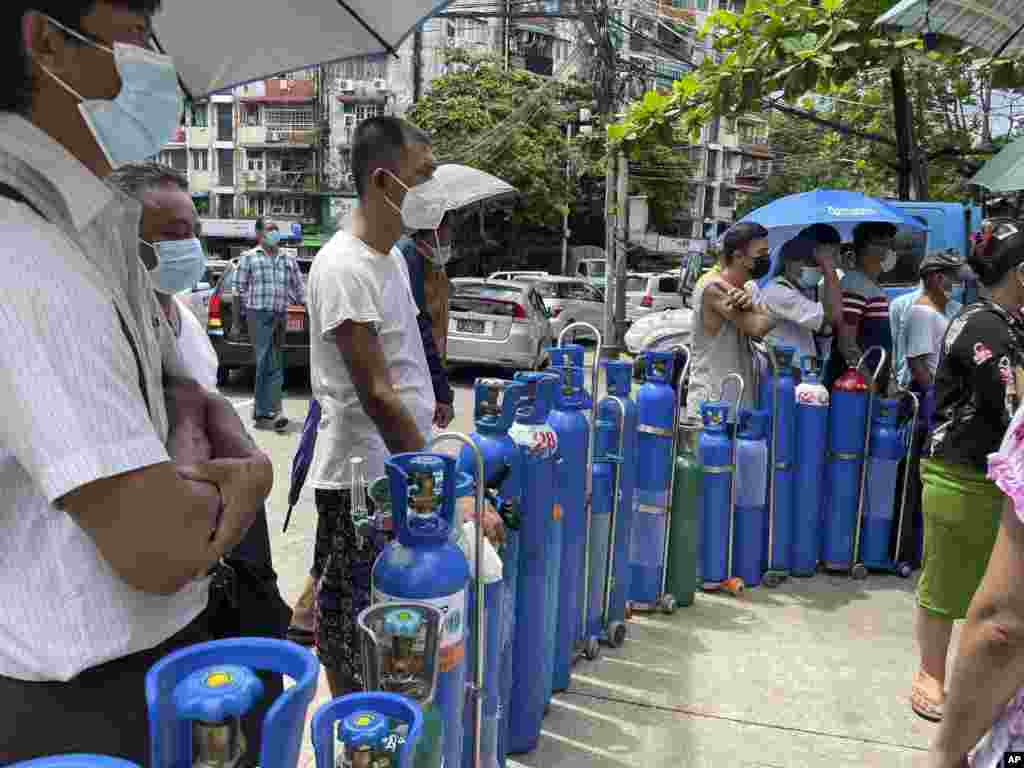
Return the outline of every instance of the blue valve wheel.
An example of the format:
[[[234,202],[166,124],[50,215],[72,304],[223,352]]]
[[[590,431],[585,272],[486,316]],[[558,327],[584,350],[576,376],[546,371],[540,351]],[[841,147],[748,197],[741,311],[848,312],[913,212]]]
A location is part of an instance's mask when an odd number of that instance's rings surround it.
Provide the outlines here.
[[[389,735],[390,729],[388,718],[370,710],[364,710],[349,715],[342,721],[340,729],[340,738],[347,747],[354,749],[366,747],[373,749],[380,746]]]
[[[211,723],[222,723],[234,717],[240,717],[250,710],[264,694],[263,684],[254,671],[246,667],[234,665],[218,665],[197,670],[184,679],[175,687],[173,697],[176,712],[180,718]]]
[[[398,608],[384,615],[384,632],[390,635],[402,637],[415,637],[418,632],[423,621],[422,611],[410,608]]]

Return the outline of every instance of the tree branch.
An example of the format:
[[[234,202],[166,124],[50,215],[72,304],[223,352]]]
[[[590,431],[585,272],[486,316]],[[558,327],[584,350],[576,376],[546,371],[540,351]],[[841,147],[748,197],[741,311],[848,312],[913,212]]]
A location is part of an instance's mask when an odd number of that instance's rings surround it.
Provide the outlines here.
[[[850,135],[869,141],[895,147],[896,143],[887,137],[879,134],[867,132],[824,118],[810,112],[784,104],[774,99],[766,99],[763,104],[767,107],[796,118],[804,119],[822,126],[830,128],[844,135]]]

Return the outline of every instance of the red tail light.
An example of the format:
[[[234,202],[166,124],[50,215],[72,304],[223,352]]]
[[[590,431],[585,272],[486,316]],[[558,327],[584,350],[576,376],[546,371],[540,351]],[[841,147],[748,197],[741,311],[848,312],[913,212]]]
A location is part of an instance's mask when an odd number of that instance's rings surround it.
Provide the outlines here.
[[[514,319],[526,319],[527,317],[524,307],[520,304],[516,304],[514,311]]]
[[[641,301],[641,305],[646,308],[652,307],[653,303],[653,299],[651,295],[647,294],[643,296]]]
[[[221,316],[221,297],[219,293],[214,293],[210,299],[208,309],[208,327],[221,327],[222,323]]]

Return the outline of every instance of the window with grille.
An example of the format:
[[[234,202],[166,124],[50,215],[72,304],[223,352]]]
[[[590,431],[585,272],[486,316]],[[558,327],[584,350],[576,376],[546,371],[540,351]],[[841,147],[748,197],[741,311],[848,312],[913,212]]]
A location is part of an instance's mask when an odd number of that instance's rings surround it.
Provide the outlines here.
[[[313,106],[295,108],[265,107],[264,112],[264,120],[267,128],[273,130],[300,131],[314,129],[314,110]]]
[[[165,165],[180,171],[188,171],[188,158],[184,149],[176,150],[165,150],[160,152],[158,159],[160,164]]]
[[[199,128],[208,128],[208,103],[200,103],[192,104],[190,109],[191,119],[191,126]]]
[[[247,104],[243,106],[242,120],[245,126],[259,126],[260,124],[259,104]]]
[[[264,152],[256,152],[250,151],[246,153],[247,157],[247,167],[249,171],[264,171]]]
[[[359,123],[367,119],[374,117],[379,116],[384,114],[384,105],[380,104],[360,104],[356,106],[356,122]]]
[[[720,207],[730,208],[735,207],[736,201],[736,194],[734,189],[724,187],[720,190],[719,203]]]
[[[194,171],[209,171],[209,151],[205,149],[194,150],[190,150],[192,169]]]

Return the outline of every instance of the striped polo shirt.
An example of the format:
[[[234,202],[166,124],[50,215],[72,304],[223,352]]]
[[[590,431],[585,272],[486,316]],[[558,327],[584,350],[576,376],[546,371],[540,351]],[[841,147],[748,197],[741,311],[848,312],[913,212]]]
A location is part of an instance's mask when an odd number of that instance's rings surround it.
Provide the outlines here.
[[[879,345],[890,355],[892,348],[892,339],[889,315],[889,300],[885,292],[876,282],[860,271],[851,271],[846,273],[840,282],[843,299],[844,320],[855,329],[858,346],[863,350]]]

